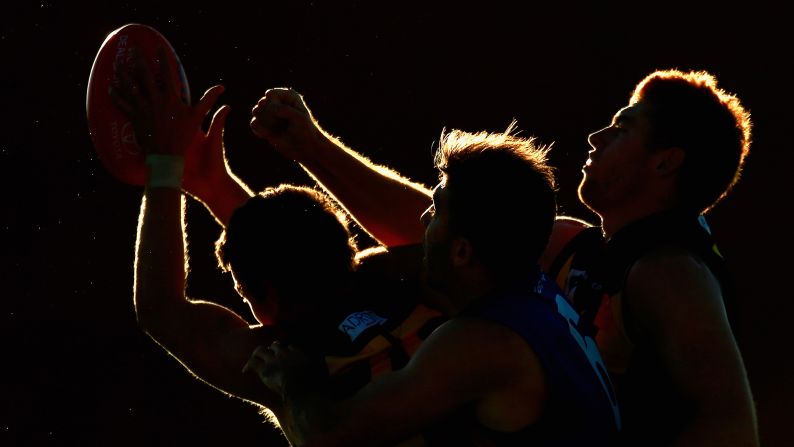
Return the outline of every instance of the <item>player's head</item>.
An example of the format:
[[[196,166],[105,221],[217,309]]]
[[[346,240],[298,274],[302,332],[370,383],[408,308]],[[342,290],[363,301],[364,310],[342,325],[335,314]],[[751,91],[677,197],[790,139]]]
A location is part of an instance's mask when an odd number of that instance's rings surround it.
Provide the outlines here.
[[[736,97],[718,88],[716,78],[705,72],[682,72],[673,69],[651,73],[637,85],[627,107],[618,112],[611,126],[591,134],[589,140],[593,148],[580,189],[580,199],[599,214],[641,199],[650,183],[665,178],[673,179],[669,184],[669,206],[691,212],[707,212],[730,192],[740,175],[744,160],[749,150],[751,125],[748,114]]]
[[[425,253],[428,278],[442,288],[450,281],[455,281],[456,264],[464,261],[458,248],[471,248],[466,253],[482,265],[497,282],[523,276],[534,267],[546,245],[556,213],[555,184],[552,170],[546,163],[547,148],[537,146],[532,138],[523,138],[516,135],[512,125],[503,133],[469,133],[457,130],[443,133],[435,157],[435,164],[440,172],[440,182],[434,191],[434,204],[421,217],[426,226]]]
[[[345,217],[328,197],[315,189],[286,185],[267,189],[251,198],[233,213],[228,225],[216,244],[216,255],[220,265],[224,270],[232,272],[238,290],[250,304],[258,319],[276,321],[292,317],[297,313],[324,308],[336,287],[343,283],[355,266],[356,246],[347,226]]]

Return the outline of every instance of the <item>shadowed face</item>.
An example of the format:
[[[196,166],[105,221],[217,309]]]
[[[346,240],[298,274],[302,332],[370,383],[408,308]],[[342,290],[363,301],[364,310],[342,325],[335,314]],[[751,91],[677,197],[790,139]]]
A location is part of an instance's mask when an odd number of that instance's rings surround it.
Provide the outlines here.
[[[443,183],[436,186],[433,191],[433,204],[421,215],[421,221],[425,228],[425,232],[423,244],[424,248],[424,256],[423,261],[428,285],[441,291],[448,291],[452,278],[452,263],[450,258],[451,250],[451,239],[448,220],[449,214],[447,205],[448,201],[448,192]]]
[[[233,268],[231,272],[236,292],[242,297],[244,303],[248,305],[252,313],[257,320],[264,325],[274,324],[281,317],[277,300],[271,287],[264,288],[268,291],[267,296],[254,296],[241,280],[235,274]]]
[[[644,197],[655,166],[648,145],[649,125],[646,106],[640,102],[620,110],[614,117],[611,125],[589,135],[588,141],[592,148],[582,171],[584,175],[579,186],[579,199],[590,209],[602,216],[613,209],[629,206]]]

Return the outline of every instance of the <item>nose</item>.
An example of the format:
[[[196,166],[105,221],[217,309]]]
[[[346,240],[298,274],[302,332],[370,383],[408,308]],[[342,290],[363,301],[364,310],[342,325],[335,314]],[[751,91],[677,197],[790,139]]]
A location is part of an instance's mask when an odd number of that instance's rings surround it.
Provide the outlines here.
[[[594,149],[598,149],[604,146],[608,139],[609,127],[606,127],[590,134],[588,137],[588,142]]]

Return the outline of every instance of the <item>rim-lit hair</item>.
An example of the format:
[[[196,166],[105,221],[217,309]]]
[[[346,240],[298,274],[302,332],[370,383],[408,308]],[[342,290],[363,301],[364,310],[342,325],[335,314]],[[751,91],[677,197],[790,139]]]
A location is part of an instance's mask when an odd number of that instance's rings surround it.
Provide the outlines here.
[[[739,179],[751,143],[751,125],[750,116],[737,97],[719,88],[715,76],[703,71],[662,70],[650,74],[637,85],[630,100],[630,104],[641,102],[650,108],[648,118],[651,126],[650,141],[652,148],[678,147],[685,151],[686,155],[677,178],[677,197],[680,207],[691,211],[702,212],[710,210],[730,192]]]
[[[463,236],[469,240],[478,258],[497,276],[521,275],[536,264],[548,241],[556,212],[554,171],[547,163],[548,147],[537,144],[533,137],[524,138],[517,135],[516,125],[513,121],[505,132],[497,133],[482,132],[472,133],[456,130],[442,132],[434,162],[448,195],[449,227],[454,236]]]

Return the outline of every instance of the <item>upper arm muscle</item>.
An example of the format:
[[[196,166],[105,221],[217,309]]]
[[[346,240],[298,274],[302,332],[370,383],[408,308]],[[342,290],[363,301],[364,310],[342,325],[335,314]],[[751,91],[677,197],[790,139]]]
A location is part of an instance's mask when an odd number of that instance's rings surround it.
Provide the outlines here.
[[[530,348],[519,336],[508,329],[494,323],[475,319],[456,318],[443,325],[426,341],[404,369],[384,375],[361,390],[355,397],[339,406],[336,413],[342,417],[339,430],[347,431],[350,439],[363,440],[377,444],[376,440],[390,442],[415,434],[422,428],[468,403],[474,403],[493,393],[501,392],[517,384],[522,378],[531,374],[522,354]]]
[[[202,301],[186,302],[179,308],[178,315],[161,324],[149,324],[144,327],[150,335],[193,374],[209,384],[228,393],[269,407],[276,404],[277,400],[253,375],[242,375],[241,369],[257,346],[269,344],[275,338],[268,327],[251,326],[237,314],[230,310],[214,303]]]
[[[718,282],[708,268],[700,261],[685,253],[654,254],[637,262],[629,274],[626,291],[631,300],[630,307],[637,323],[639,335],[648,339],[681,393],[695,405],[695,411],[701,419],[720,419],[720,425],[728,424],[744,435],[752,435],[754,417],[748,382],[743,363],[727,319]],[[729,432],[723,428],[722,434]]]

